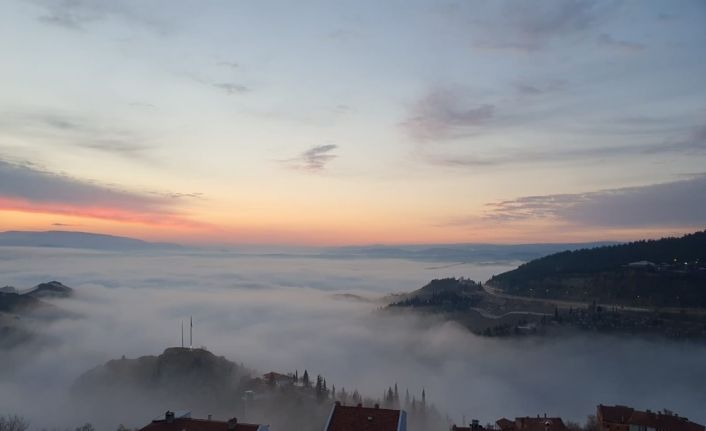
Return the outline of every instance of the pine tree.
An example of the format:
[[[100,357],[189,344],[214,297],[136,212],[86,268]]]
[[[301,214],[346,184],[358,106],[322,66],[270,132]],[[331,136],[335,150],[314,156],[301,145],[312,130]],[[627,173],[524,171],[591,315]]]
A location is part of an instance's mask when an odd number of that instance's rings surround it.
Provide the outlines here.
[[[302,379],[302,383],[304,387],[308,388],[312,385],[311,384],[309,377],[308,371],[305,369]]]
[[[317,375],[316,382],[315,391],[317,398],[317,399],[322,400],[324,397],[325,393],[323,385],[323,379],[321,375]]]
[[[397,383],[395,383],[394,388],[394,394],[393,405],[395,408],[399,408],[400,404],[399,403],[399,395]]]
[[[392,407],[394,402],[394,395],[393,391],[391,387],[389,387],[385,397],[385,405],[388,407]]]
[[[334,400],[336,400],[336,391],[335,384],[333,384],[331,390],[331,398]]]
[[[406,389],[405,398],[405,408],[408,409],[410,408],[410,396],[409,391],[410,390]]]
[[[294,377],[294,383],[295,385],[298,384],[299,381],[298,370],[295,370]]]

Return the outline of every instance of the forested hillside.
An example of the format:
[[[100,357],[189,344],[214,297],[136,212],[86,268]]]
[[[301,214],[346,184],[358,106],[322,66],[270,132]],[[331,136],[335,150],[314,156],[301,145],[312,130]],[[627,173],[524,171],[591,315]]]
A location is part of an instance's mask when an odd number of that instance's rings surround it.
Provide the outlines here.
[[[657,240],[647,240],[618,245],[558,253],[528,262],[513,270],[493,277],[490,281],[491,285],[502,289],[507,293],[524,296],[600,301],[624,304],[651,306],[693,306],[706,307],[706,230],[676,238],[665,238]]]

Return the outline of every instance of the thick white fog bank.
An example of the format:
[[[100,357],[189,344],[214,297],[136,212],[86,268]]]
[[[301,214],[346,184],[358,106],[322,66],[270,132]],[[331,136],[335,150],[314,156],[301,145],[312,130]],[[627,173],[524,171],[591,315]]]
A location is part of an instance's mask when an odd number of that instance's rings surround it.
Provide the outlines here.
[[[420,287],[433,278],[464,275],[480,281],[514,267],[518,262],[496,263],[447,264],[436,262],[424,262],[395,259],[353,259],[349,260],[299,257],[297,255],[265,257],[224,252],[204,252],[160,254],[145,252],[131,254],[69,249],[25,248],[0,247],[0,266],[3,278],[0,282],[25,287],[53,278],[63,278],[66,283],[75,285],[91,283],[112,287],[139,287],[204,289],[209,287],[234,288],[306,287],[324,291],[372,292],[377,294],[411,290]]]
[[[462,276],[483,280],[508,268],[501,265],[468,265],[450,266],[398,260],[332,260],[320,259],[248,257],[212,254],[132,255],[68,250],[0,248],[0,285],[10,284],[24,289],[42,281],[57,280],[77,289],[75,299],[56,300],[56,304],[81,316],[48,323],[42,328],[55,341],[30,354],[3,352],[5,366],[0,374],[0,404],[3,412],[22,414],[31,420],[33,428],[77,425],[93,418],[66,400],[67,388],[80,373],[112,358],[159,354],[167,347],[180,344],[180,322],[194,316],[194,344],[261,371],[301,371],[324,375],[329,383],[376,397],[394,383],[416,395],[425,387],[428,399],[458,422],[463,415],[491,422],[502,416],[531,415],[546,413],[582,421],[600,403],[619,403],[654,409],[667,408],[706,423],[706,365],[706,346],[661,341],[657,342],[602,336],[579,336],[563,339],[492,339],[477,337],[456,325],[408,316],[388,315],[376,310],[377,304],[343,300],[333,294],[349,291],[374,298],[385,293],[417,289],[434,277]],[[126,418],[126,425],[139,426],[151,418]],[[159,406],[154,416],[165,410],[189,406]]]

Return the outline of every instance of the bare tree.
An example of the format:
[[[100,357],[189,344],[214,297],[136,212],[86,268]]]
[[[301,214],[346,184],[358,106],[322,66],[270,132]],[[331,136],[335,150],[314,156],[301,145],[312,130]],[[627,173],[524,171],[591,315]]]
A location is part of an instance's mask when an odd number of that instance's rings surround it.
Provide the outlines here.
[[[584,430],[587,431],[599,431],[600,428],[597,420],[596,416],[590,414],[587,418],[586,425],[585,423]]]
[[[0,418],[0,431],[26,431],[29,426],[29,422],[23,418],[19,416],[15,415],[2,415]]]

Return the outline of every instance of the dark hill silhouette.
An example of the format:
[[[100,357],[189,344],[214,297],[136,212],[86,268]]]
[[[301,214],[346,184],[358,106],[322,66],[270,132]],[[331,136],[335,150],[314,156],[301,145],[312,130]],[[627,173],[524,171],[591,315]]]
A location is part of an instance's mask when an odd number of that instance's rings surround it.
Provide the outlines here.
[[[176,394],[178,398],[185,402],[212,403],[221,403],[222,399],[234,391],[244,373],[237,364],[203,349],[194,349],[174,347],[166,349],[160,356],[143,356],[136,359],[123,359],[112,360],[87,372],[80,376],[74,387],[76,393],[89,394],[109,388],[118,389],[136,389],[155,396],[167,394]]]
[[[630,305],[665,307],[706,307],[706,230],[676,238],[672,237],[655,240],[646,240],[617,245],[557,253],[528,262],[511,271],[493,277],[488,283],[513,295],[548,298],[571,299]]]
[[[38,299],[28,295],[23,295],[18,293],[8,292],[0,292],[0,312],[11,313],[22,313],[40,307],[47,305]]]

